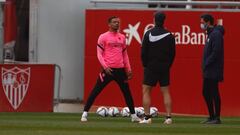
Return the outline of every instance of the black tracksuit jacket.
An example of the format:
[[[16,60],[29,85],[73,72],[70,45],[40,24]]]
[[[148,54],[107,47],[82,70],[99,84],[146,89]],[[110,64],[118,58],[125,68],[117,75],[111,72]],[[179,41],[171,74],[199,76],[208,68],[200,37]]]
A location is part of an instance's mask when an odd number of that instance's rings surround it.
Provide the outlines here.
[[[223,27],[221,26],[216,26],[213,28],[211,28],[207,30],[208,37],[205,44],[204,48],[202,65],[203,75],[204,78],[213,79],[219,81],[223,81],[224,62],[224,39],[223,37],[225,32]]]
[[[144,68],[147,68],[153,71],[153,72],[157,72],[161,70],[169,70],[174,60],[175,56],[175,37],[167,30],[161,27],[156,27],[155,25],[155,27],[147,31],[145,34],[142,42],[141,55],[142,65],[143,63]]]

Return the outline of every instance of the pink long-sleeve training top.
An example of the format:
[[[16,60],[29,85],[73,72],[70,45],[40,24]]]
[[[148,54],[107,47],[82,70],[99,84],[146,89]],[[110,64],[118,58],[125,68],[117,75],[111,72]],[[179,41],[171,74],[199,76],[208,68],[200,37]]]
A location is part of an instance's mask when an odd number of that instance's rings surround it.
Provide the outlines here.
[[[127,52],[127,48],[125,36],[122,34],[118,32],[112,32],[108,31],[100,35],[98,39],[97,52],[97,56],[100,63],[104,69],[109,67],[112,68],[125,68],[127,72],[128,71],[131,71],[131,68]]]

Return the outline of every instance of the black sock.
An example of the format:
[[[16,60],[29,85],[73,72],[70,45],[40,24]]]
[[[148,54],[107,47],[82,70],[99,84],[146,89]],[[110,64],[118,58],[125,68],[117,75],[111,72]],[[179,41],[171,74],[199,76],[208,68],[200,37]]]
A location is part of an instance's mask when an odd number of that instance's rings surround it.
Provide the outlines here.
[[[147,120],[153,116],[144,114],[144,119]]]
[[[171,116],[166,116],[166,119],[171,119]]]

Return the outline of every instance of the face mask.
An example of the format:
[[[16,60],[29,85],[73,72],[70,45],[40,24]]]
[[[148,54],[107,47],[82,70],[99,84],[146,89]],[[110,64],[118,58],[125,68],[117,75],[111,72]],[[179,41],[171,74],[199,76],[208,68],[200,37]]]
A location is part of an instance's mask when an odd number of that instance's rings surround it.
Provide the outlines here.
[[[206,23],[202,23],[201,22],[200,27],[202,30],[206,30],[207,28],[207,24]]]

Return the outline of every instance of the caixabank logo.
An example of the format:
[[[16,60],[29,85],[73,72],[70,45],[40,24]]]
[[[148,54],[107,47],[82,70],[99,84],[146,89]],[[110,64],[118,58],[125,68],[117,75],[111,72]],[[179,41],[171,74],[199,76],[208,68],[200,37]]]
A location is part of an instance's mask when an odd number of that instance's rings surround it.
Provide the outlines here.
[[[15,111],[16,111],[23,101],[27,93],[30,81],[31,71],[30,67],[26,68],[24,68],[14,67],[10,69],[4,68],[2,66],[1,73],[1,77],[3,90],[9,102]]]
[[[175,37],[176,44],[179,45],[204,45],[207,38],[207,36],[205,32],[197,32],[192,30],[192,26],[188,24],[183,24],[178,26],[181,31],[173,31],[172,33]],[[135,24],[128,24],[128,28],[124,29],[123,30],[126,36],[126,44],[129,46],[134,38],[137,42],[137,43],[141,45],[141,42],[144,34],[150,29],[154,27],[154,24],[150,23],[145,26],[141,26],[141,22],[140,21]],[[217,21],[217,25],[223,25],[223,19],[218,19]],[[139,33],[139,28],[141,28],[144,27],[143,33]],[[200,25],[199,28],[200,30]]]

